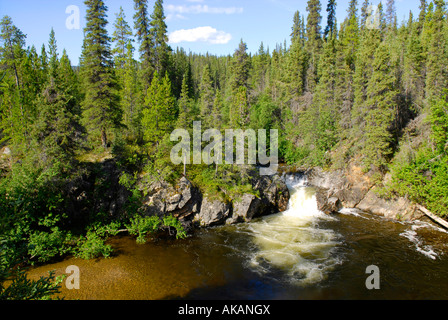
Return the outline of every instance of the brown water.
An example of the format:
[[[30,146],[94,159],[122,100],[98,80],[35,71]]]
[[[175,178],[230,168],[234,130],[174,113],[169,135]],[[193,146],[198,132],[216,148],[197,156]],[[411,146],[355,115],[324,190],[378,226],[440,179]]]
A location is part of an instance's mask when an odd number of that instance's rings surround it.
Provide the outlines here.
[[[301,180],[292,179],[288,181],[292,194],[290,208],[287,212],[260,219],[251,223],[197,231],[193,236],[181,241],[163,240],[139,246],[131,237],[118,237],[110,241],[116,252],[113,258],[88,261],[77,259],[70,259],[30,270],[30,277],[36,278],[54,269],[57,275],[64,274],[67,266],[76,265],[80,270],[80,290],[67,290],[63,282],[62,294],[66,299],[97,300],[226,299],[441,299],[448,299],[448,233],[434,225],[423,222],[414,224],[389,221],[384,218],[352,210],[343,210],[341,214],[329,217],[317,211],[314,190],[305,186]],[[380,290],[367,290],[365,283],[367,278],[366,267],[376,265],[380,270]]]

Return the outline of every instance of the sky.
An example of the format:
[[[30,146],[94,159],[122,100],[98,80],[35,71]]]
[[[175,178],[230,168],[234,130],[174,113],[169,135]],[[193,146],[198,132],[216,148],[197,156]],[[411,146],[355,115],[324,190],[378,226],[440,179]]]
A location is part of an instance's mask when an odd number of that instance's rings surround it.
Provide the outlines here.
[[[178,47],[184,48],[186,52],[220,55],[233,54],[241,39],[247,44],[249,52],[256,53],[262,41],[265,47],[272,49],[278,44],[289,43],[294,14],[297,10],[306,17],[307,0],[165,0],[164,5],[170,45],[174,50]],[[27,37],[27,45],[36,47],[39,53],[43,43],[47,45],[51,28],[54,28],[59,52],[66,49],[72,64],[78,65],[83,39],[84,18],[86,9],[83,0],[0,0],[0,16],[8,15],[12,18],[13,22]],[[113,23],[121,5],[126,15],[126,19],[130,26],[134,26],[133,17],[134,13],[133,0],[104,0],[108,10],[108,28],[110,37],[113,31]],[[411,9],[417,15],[420,0],[396,0],[397,16],[400,23],[406,20]],[[337,20],[340,24],[347,15],[347,11],[349,0],[337,0]],[[322,29],[326,23],[326,1],[322,0]],[[152,12],[154,0],[149,0],[149,13]],[[379,4],[380,0],[372,0],[373,5]],[[359,5],[364,1],[358,0]]]

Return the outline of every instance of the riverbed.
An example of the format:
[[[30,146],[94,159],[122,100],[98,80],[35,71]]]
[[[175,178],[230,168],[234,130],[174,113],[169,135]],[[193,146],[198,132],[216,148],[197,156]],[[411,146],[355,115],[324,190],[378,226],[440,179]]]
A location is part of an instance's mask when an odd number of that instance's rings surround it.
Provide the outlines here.
[[[80,271],[80,289],[68,290],[63,281],[61,296],[67,299],[92,300],[142,300],[187,299],[197,300],[218,299],[264,300],[273,299],[296,300],[358,299],[448,299],[448,232],[436,225],[428,222],[397,222],[353,209],[344,209],[338,214],[329,216],[318,211],[314,189],[307,186],[305,179],[287,175],[286,181],[291,192],[290,208],[285,212],[255,220],[250,223],[199,230],[185,240],[160,240],[139,246],[132,237],[115,237],[108,242],[116,251],[111,258],[86,261],[74,258],[32,269],[28,274],[35,279],[53,270],[59,275],[65,274],[67,266],[76,265]],[[376,266],[379,271],[379,289],[368,289],[366,282],[370,275],[366,271],[369,266]]]

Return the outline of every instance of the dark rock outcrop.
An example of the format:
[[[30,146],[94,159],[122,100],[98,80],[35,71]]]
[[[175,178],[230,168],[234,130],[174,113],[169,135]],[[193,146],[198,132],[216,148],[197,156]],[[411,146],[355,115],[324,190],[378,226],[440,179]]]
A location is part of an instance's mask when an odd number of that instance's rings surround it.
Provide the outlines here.
[[[381,198],[377,192],[377,188],[371,180],[369,175],[364,173],[357,167],[351,165],[347,170],[325,171],[319,168],[314,169],[307,172],[308,181],[310,185],[316,188],[316,196],[319,210],[329,214],[338,212],[343,208],[355,208],[367,212],[384,216],[391,219],[410,220],[421,218],[422,214],[409,200],[404,198],[388,199]]]
[[[171,214],[179,219],[186,225],[195,225],[201,227],[207,227],[226,224],[233,224],[243,222],[248,222],[257,217],[285,211],[287,209],[290,196],[288,188],[282,179],[278,175],[272,176],[259,176],[253,177],[252,184],[255,194],[244,193],[237,198],[226,201],[203,195],[199,189],[192,185],[190,181],[184,177],[180,181],[178,186],[174,187],[166,183],[157,183],[150,186],[143,186],[141,190],[147,192],[144,203],[144,212],[148,215],[153,215],[162,216]]]

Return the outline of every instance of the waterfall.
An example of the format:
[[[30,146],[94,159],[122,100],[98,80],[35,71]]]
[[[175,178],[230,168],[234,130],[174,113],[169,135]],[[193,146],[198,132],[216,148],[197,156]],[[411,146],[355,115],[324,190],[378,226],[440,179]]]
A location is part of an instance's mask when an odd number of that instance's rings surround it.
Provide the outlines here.
[[[318,210],[314,189],[307,186],[306,178],[291,175],[285,177],[291,196],[288,211],[265,218],[248,226],[253,236],[253,241],[257,248],[252,254],[250,260],[250,266],[261,272],[268,273],[272,268],[279,269],[287,273],[290,280],[299,284],[306,285],[317,283],[325,279],[329,271],[341,261],[333,254],[338,242],[338,236],[334,231],[319,227],[320,223],[334,218],[323,213]]]

